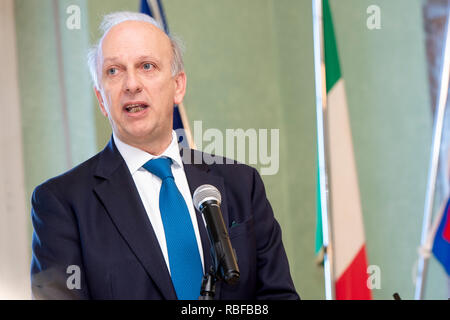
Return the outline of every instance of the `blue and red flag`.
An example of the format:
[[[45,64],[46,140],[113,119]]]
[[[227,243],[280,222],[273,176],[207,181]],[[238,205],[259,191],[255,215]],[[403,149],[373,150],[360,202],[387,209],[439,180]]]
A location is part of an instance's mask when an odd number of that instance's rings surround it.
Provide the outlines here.
[[[432,251],[437,260],[441,263],[445,270],[448,276],[450,276],[450,219],[449,215],[450,207],[450,198],[449,198],[446,205],[443,213],[440,220],[439,225],[434,238],[433,244]]]

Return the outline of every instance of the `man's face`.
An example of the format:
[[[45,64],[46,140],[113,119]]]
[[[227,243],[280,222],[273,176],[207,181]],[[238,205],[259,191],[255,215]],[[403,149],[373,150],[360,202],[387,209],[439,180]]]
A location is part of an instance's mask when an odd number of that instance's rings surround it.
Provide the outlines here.
[[[152,145],[152,148],[165,148],[170,143],[173,120],[173,103],[180,104],[185,94],[186,77],[183,71],[174,77],[171,73],[171,64],[173,56],[170,40],[163,31],[148,23],[136,21],[128,21],[119,24],[110,29],[103,40],[99,59],[101,70],[99,77],[100,91],[95,89],[102,113],[109,119],[112,129],[118,138],[124,142],[137,147]]]

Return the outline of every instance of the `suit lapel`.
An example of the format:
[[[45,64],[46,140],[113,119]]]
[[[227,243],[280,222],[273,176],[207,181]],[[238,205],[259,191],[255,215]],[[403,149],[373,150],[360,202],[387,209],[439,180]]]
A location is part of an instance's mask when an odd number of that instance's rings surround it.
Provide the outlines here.
[[[120,233],[154,282],[164,298],[169,299],[176,299],[176,294],[162,253],[160,247],[137,190],[131,175],[123,159],[111,139],[110,142],[103,152],[95,175],[106,179],[99,184],[94,189]]]

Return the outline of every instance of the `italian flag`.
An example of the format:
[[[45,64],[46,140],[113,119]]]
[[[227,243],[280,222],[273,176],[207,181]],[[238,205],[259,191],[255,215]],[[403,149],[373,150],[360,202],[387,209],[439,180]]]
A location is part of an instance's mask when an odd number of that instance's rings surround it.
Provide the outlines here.
[[[344,84],[339,63],[337,46],[334,33],[330,8],[328,0],[323,0],[323,17],[324,51],[326,71],[327,111],[325,120],[327,148],[329,195],[330,244],[328,249],[332,267],[336,299],[371,299],[371,292],[367,284],[368,277],[367,270],[367,258],[362,213],[350,123]],[[320,252],[322,237],[321,214],[320,199],[318,199],[316,253]]]

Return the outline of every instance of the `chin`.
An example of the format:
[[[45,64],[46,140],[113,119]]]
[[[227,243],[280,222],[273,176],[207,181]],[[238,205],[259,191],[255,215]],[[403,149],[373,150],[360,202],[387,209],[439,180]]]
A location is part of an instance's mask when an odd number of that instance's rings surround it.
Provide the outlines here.
[[[158,130],[158,128],[149,128],[151,129],[141,130],[134,130],[130,132],[129,132],[128,136],[135,141],[137,141],[141,143],[144,143],[153,142],[160,139],[163,139],[164,136],[162,135],[161,130]]]

